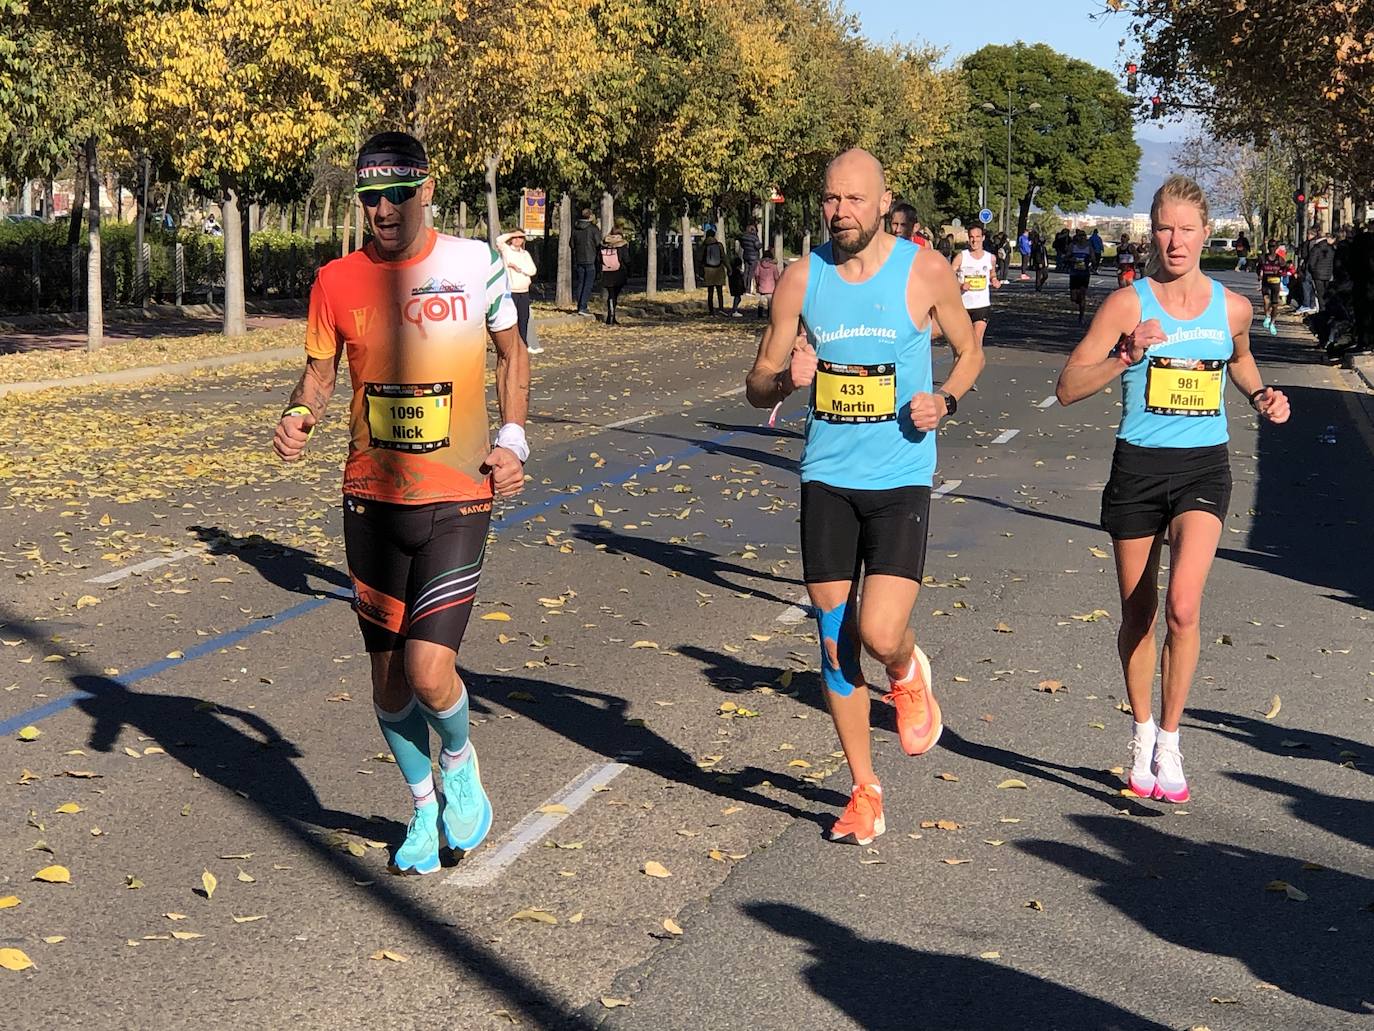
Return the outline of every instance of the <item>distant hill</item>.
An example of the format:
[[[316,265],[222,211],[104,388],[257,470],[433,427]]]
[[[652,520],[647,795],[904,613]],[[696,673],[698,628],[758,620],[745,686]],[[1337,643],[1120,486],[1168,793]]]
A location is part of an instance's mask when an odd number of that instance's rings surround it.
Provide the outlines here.
[[[1142,154],[1139,170],[1134,186],[1134,194],[1131,202],[1128,206],[1110,207],[1098,203],[1087,208],[1087,214],[1116,217],[1148,211],[1153,195],[1165,179],[1175,170],[1174,151],[1179,146],[1178,142],[1138,139]]]

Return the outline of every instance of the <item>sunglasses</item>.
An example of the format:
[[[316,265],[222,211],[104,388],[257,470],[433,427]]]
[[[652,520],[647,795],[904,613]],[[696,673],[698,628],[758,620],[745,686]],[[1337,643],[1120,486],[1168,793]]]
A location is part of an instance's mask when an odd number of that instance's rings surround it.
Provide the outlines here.
[[[393,185],[379,189],[369,189],[358,193],[359,198],[364,207],[371,209],[377,207],[383,198],[394,206],[400,206],[411,200],[419,192],[419,185]]]

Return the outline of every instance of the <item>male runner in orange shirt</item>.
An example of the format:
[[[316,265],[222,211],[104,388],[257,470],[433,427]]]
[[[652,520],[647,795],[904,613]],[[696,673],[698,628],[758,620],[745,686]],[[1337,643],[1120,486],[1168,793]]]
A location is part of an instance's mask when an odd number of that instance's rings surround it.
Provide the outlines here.
[[[423,224],[434,189],[423,144],[409,134],[389,132],[370,138],[357,159],[357,190],[373,237],[365,248],[322,267],[312,289],[306,338],[307,366],[275,430],[274,449],[284,461],[298,461],[335,388],[338,364],[346,349],[352,383],[350,450],[344,472],[344,532],[355,610],[371,662],[374,704],[382,732],[413,795],[414,815],[392,861],[397,872],[431,873],[439,869],[440,827],[450,849],[471,851],[489,832],[493,816],[469,736],[468,696],[455,664],[480,575],[494,494],[513,497],[523,486],[529,369],[501,259],[485,242],[440,235]],[[503,426],[490,446],[484,377],[488,334],[496,345],[498,399]],[[442,811],[432,773],[429,728],[441,739]]]

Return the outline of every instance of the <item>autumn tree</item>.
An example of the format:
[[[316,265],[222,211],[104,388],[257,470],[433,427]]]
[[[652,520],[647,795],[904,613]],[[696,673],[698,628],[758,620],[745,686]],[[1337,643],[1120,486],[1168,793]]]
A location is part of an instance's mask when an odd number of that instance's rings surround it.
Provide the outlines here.
[[[992,193],[1004,194],[1008,139],[1004,113],[1009,106],[1015,113],[1011,128],[1011,199],[1016,208],[1016,231],[1024,230],[1032,205],[1063,210],[1081,210],[1094,201],[1110,205],[1126,204],[1131,198],[1141,153],[1134,139],[1134,101],[1120,90],[1112,74],[1039,44],[1018,43],[1010,46],[987,46],[964,58],[962,69],[978,133],[964,157],[952,192],[963,199],[966,211],[974,211],[985,147],[992,167],[1004,170],[991,178]]]

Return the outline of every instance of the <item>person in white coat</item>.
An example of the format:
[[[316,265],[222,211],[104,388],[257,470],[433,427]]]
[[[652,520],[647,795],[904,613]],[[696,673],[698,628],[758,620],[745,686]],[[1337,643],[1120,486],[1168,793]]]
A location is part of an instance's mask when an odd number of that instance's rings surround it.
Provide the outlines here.
[[[497,245],[506,270],[511,296],[516,308],[518,331],[530,354],[540,354],[544,349],[536,343],[531,346],[529,342],[529,328],[531,305],[529,291],[531,282],[537,271],[533,258],[526,248],[526,237],[523,231],[517,229],[498,236]]]

